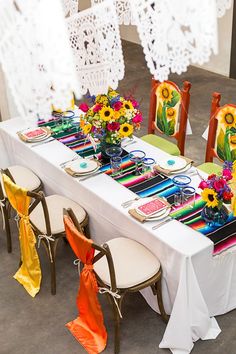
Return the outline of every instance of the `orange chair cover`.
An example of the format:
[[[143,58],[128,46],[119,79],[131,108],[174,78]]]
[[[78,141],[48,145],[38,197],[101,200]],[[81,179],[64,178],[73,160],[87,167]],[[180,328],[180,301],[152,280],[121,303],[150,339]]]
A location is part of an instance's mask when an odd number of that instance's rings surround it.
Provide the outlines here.
[[[10,180],[10,178],[3,173],[3,181],[5,190],[9,201],[11,205],[17,212],[20,218],[19,223],[19,235],[21,254],[21,259],[22,263],[19,269],[13,277],[22,285],[33,298],[39,291],[40,289],[41,277],[42,279],[40,264],[38,255],[35,247],[36,239],[29,220],[28,209],[30,204],[31,198],[27,196],[27,192],[25,189],[18,186]]]
[[[83,346],[89,354],[96,354],[101,352],[105,349],[107,340],[107,333],[104,324],[102,311],[97,297],[98,287],[95,275],[93,271],[93,266],[92,262],[94,257],[94,250],[92,246],[93,241],[85,237],[77,230],[69,216],[64,216],[65,229],[67,238],[76,256],[83,262],[84,266],[80,276],[80,285],[77,297],[77,305],[79,316],[74,320],[66,324],[68,328],[74,336]]]

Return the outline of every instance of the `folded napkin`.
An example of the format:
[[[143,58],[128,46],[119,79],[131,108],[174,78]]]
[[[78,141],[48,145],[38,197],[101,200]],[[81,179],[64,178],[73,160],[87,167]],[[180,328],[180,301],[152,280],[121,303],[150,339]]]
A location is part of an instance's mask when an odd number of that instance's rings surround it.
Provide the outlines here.
[[[146,221],[151,221],[153,215],[151,216],[144,216],[140,214],[136,211],[136,209],[132,208],[134,209],[129,209],[128,213],[134,218],[142,223]],[[171,206],[167,201],[163,200],[162,201],[166,204],[166,208],[165,210],[169,208],[171,208]],[[164,211],[163,209],[163,213],[164,215]]]
[[[156,165],[154,166],[154,170],[165,174],[168,175],[172,173],[174,173],[182,170],[188,166],[193,164],[194,162],[193,160],[184,156],[180,156],[180,158],[184,159],[187,163],[185,167],[183,168],[177,169],[175,170],[171,169],[173,170],[163,168],[158,165]]]
[[[32,142],[30,141],[35,139],[33,138],[29,138],[26,136],[25,136],[23,132],[18,132],[17,134],[22,141],[27,142]],[[48,138],[52,133],[51,129],[48,127],[41,127],[43,128],[39,128],[43,130],[47,133],[47,137],[46,135],[45,138]]]

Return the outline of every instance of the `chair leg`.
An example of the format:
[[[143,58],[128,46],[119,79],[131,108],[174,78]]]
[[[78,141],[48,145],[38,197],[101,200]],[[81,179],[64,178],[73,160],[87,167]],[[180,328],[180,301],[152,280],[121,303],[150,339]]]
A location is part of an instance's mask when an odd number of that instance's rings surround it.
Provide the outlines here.
[[[49,260],[50,264],[51,280],[51,293],[52,295],[56,295],[56,266],[55,262],[56,248],[58,240],[57,238],[54,242],[50,241],[51,255],[50,257],[50,252],[49,247],[47,241],[43,241]]]
[[[2,215],[4,219],[5,223],[5,227],[7,243],[7,249],[8,253],[11,253],[12,251],[12,246],[11,233],[9,220],[7,207],[5,205],[3,208],[3,215]]]
[[[113,312],[115,324],[114,331],[114,353],[117,354],[120,352],[120,319],[121,319],[116,305],[112,296],[109,296],[111,301],[108,301],[112,303]],[[120,299],[116,299],[117,302],[120,310],[121,312],[121,304],[123,299],[123,295],[122,294]]]
[[[164,308],[162,294],[161,281],[161,277],[156,283],[155,285],[156,289],[157,300],[159,308],[161,315],[162,318],[165,323],[167,323],[169,319],[169,317],[166,313]]]

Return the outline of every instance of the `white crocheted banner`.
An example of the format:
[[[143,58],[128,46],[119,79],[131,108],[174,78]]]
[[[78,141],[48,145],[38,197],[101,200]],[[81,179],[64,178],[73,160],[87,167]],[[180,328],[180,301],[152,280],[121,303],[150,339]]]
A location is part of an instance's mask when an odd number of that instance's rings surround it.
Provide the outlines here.
[[[138,31],[145,55],[148,67],[156,79],[162,81],[167,79],[170,72],[181,74],[182,72],[186,71],[191,62],[201,64],[207,62],[212,52],[217,53],[217,23],[216,4],[215,0],[196,0],[192,1],[186,0],[155,0],[132,0],[132,9],[137,25]]]
[[[115,9],[112,0],[106,0],[101,3],[68,18],[67,21],[71,45],[73,49],[79,80],[82,86],[82,93],[84,94],[89,90],[91,94],[96,95],[100,93],[106,93],[109,86],[116,90],[118,85],[118,81],[124,78],[124,63],[118,24]]]
[[[76,78],[75,65],[73,61],[73,57],[69,43],[67,30],[61,4],[58,0],[5,0],[0,2],[0,60],[19,113],[21,117],[26,118],[35,122],[38,115],[44,118],[50,117],[51,106],[53,104],[64,111],[70,104],[72,90],[79,98],[80,92],[78,81]]]
[[[63,7],[65,16],[70,15],[72,15],[78,12],[79,4],[79,0],[61,0],[62,2]]]
[[[119,24],[130,25],[130,24],[134,25],[135,23],[134,18],[131,11],[131,4],[129,3],[133,0],[113,0],[116,7],[116,11],[118,16]],[[95,3],[96,4],[103,2],[103,0],[91,0],[92,7]]]
[[[232,4],[232,0],[215,0],[216,2],[217,9],[217,13],[218,17],[220,17],[224,16],[225,12],[230,8]]]

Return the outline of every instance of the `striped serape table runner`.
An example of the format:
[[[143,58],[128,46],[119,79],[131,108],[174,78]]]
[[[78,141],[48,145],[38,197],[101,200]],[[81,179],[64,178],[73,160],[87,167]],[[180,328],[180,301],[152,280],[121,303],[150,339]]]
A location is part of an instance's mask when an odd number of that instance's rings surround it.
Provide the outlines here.
[[[216,255],[229,248],[236,245],[236,217],[235,219],[231,213],[226,224],[220,227],[211,227],[205,222],[201,216],[201,212],[205,204],[198,194],[195,199],[195,203],[193,208],[191,208],[187,205],[176,208],[171,214],[172,217],[208,237],[214,244],[214,248],[213,255]],[[147,179],[145,174],[137,176],[133,174],[135,167],[134,163],[129,158],[128,153],[124,151],[122,158],[122,174],[116,177],[110,176],[112,177],[118,182],[141,197],[149,197],[155,195],[166,198],[169,203],[173,205],[174,199],[174,193],[179,192],[179,188],[174,185],[171,178],[159,174]],[[93,155],[99,156],[99,145],[95,153],[92,143],[75,127],[71,126],[70,128],[53,135],[53,137],[82,157],[93,157]],[[106,164],[101,167],[101,171],[111,176],[111,174],[110,164]],[[44,123],[43,121],[40,125],[45,125],[53,128],[55,121]]]
[[[201,216],[201,212],[205,204],[200,195],[196,195],[194,207],[192,208],[188,206],[188,205],[176,208],[171,214],[172,217],[206,236],[214,243],[214,248],[213,255],[216,255],[235,245],[236,245],[236,219],[231,212],[229,216],[227,223],[220,227],[209,226],[203,219]]]

